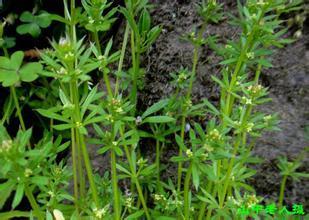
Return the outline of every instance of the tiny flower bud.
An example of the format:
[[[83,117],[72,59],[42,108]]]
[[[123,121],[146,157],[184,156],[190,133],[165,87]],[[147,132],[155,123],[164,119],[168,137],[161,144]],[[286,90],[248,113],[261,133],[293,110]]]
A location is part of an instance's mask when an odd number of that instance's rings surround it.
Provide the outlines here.
[[[142,117],[141,116],[137,116],[135,121],[136,125],[140,125],[142,122]]]
[[[189,132],[191,128],[190,124],[188,123],[186,123],[185,128],[185,132]]]

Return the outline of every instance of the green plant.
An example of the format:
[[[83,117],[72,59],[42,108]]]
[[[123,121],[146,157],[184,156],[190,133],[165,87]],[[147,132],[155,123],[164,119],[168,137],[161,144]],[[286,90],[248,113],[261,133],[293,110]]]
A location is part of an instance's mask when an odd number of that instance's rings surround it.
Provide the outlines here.
[[[53,19],[67,26],[60,40],[52,40],[50,49],[40,51],[40,62],[25,62],[23,51],[9,52],[13,45],[4,34],[7,20],[0,24],[0,43],[4,56],[0,56],[0,81],[3,88],[10,87],[10,95],[6,102],[0,128],[0,163],[5,165],[0,168],[0,209],[7,204],[10,196],[15,191],[11,206],[13,211],[0,213],[0,218],[27,217],[31,219],[141,219],[242,219],[237,209],[258,204],[261,200],[246,180],[257,172],[249,166],[261,161],[251,155],[257,137],[262,136],[264,131],[277,130],[277,114],[267,115],[259,111],[257,106],[269,101],[268,90],[258,82],[263,69],[272,67],[269,55],[273,54],[274,47],[281,47],[294,41],[281,37],[288,31],[283,25],[281,14],[300,9],[301,1],[293,2],[282,0],[261,1],[249,0],[244,5],[238,2],[239,17],[232,16],[232,24],[237,26],[241,31],[237,37],[222,44],[219,36],[204,35],[209,24],[218,23],[224,18],[223,7],[214,0],[205,0],[196,6],[203,23],[194,31],[181,37],[193,46],[192,66],[183,68],[170,74],[174,91],[167,97],[154,103],[143,111],[138,104],[138,93],[143,91],[145,70],[141,59],[161,33],[161,26],[152,27],[150,12],[152,6],[145,0],[126,0],[124,7],[112,7],[112,2],[105,0],[83,0],[81,7],[76,7],[75,0],[63,0],[64,17],[45,13],[37,15],[25,11],[19,19],[28,23],[18,27],[19,32],[38,36],[41,28],[47,27]],[[221,58],[221,76],[211,76],[220,89],[220,99],[217,105],[206,99],[193,104],[192,94],[203,47],[213,49]],[[22,115],[21,101],[31,107],[40,119],[45,130],[40,141],[35,144],[31,128],[27,130]],[[309,176],[295,171],[301,165],[300,160],[290,164],[286,159],[280,159],[279,167],[283,176],[278,204],[282,206],[286,181],[289,176],[294,178]],[[125,17],[125,28],[122,45],[118,52],[112,39],[103,39],[104,33],[110,31],[118,12]],[[93,144],[98,146],[97,154],[108,156],[110,166],[103,176],[93,169],[89,152]],[[174,180],[161,176],[166,165],[161,162],[165,149],[173,147],[179,152],[171,158],[178,170]],[[15,108],[22,128],[13,139],[4,127],[10,125],[10,119]],[[156,148],[153,160],[146,158],[143,152],[145,144]],[[30,211],[17,211],[24,195],[32,206]],[[102,75],[104,89],[92,83],[93,74]],[[131,63],[126,70],[124,65],[128,43],[130,44]],[[72,165],[66,160],[60,160],[65,149],[71,153]],[[80,29],[86,36],[80,39]],[[92,127],[95,133],[90,136],[89,131]],[[24,85],[32,88],[25,92]]]
[[[146,52],[151,45],[157,39],[162,29],[158,26],[151,28],[151,20],[150,15],[147,9],[148,0],[129,0],[125,1],[126,5],[126,8],[121,7],[120,11],[126,18],[131,31],[131,47],[132,63],[132,67],[129,72],[130,79],[132,83],[132,90],[130,100],[135,106],[137,103],[137,96],[138,86],[142,88],[142,84],[138,85],[138,81],[139,82],[143,81],[144,70],[140,68],[140,57],[142,53]],[[140,17],[137,23],[136,17]]]
[[[36,145],[35,149],[27,149],[26,146],[30,139],[31,138],[32,130],[30,129],[26,131],[19,131],[14,139],[11,138],[3,126],[0,127],[1,156],[0,158],[1,164],[5,164],[1,168],[1,179],[5,181],[0,186],[1,196],[0,207],[2,208],[6,201],[14,190],[15,191],[14,198],[11,205],[12,209],[15,209],[20,203],[24,195],[26,196],[30,203],[35,215],[40,219],[44,219],[42,210],[34,196],[34,192],[38,190],[38,188],[43,191],[46,186],[48,189],[48,183],[52,178],[47,178],[51,168],[50,165],[53,165],[56,157],[58,153],[66,149],[70,143],[68,142],[61,144],[62,139],[59,135],[58,139],[53,142],[50,140],[51,134],[46,133],[44,138]],[[1,218],[6,218],[4,214]],[[9,212],[7,215],[10,216]]]
[[[28,11],[26,11],[21,14],[20,19],[20,20],[25,23],[20,25],[16,28],[17,33],[22,34],[29,34],[33,37],[38,37],[41,33],[41,28],[46,28],[51,25],[52,20],[50,16],[47,12],[43,11],[38,12],[38,15],[34,15],[34,14]]]
[[[290,177],[291,178],[295,181],[299,181],[299,178],[308,178],[309,176],[309,174],[307,173],[299,172],[295,171],[302,165],[302,161],[304,157],[304,155],[302,154],[300,154],[301,156],[292,162],[291,161],[290,163],[286,157],[282,157],[278,158],[278,165],[277,165],[281,172],[280,173],[282,177],[282,181],[281,182],[279,198],[278,203],[281,208],[283,204],[284,194],[284,193],[286,186],[287,179]]]

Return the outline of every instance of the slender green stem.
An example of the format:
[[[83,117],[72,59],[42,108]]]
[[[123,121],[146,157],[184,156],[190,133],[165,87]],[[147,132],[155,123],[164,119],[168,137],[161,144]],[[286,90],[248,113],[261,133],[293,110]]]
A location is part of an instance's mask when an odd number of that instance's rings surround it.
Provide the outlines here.
[[[13,103],[13,99],[12,94],[10,94],[9,99],[8,105],[6,109],[5,110],[4,116],[3,117],[1,121],[1,125],[2,125],[4,124],[6,120],[8,120],[10,112],[11,107]]]
[[[10,87],[10,90],[13,97],[14,102],[17,112],[17,113],[20,123],[22,130],[25,131],[26,129],[24,121],[22,116],[20,107],[16,92],[15,87],[14,85]],[[5,56],[8,57],[9,57],[9,55],[7,50],[8,49],[4,47],[2,48]],[[3,119],[2,123],[3,125],[4,121]],[[11,98],[9,99],[11,100]],[[11,101],[9,102],[11,103]],[[3,118],[5,119],[7,118]]]
[[[184,186],[184,212],[185,220],[189,220],[190,216],[190,211],[189,196],[189,192],[191,177],[193,163],[191,162],[186,174]]]
[[[148,208],[146,202],[142,202],[145,201],[144,196],[139,183],[138,177],[130,179],[133,182],[135,182],[136,187],[138,191],[138,195],[140,200],[142,203],[144,211],[147,217],[147,219],[151,219],[149,213]],[[136,176],[136,171],[133,164],[130,152],[127,146],[128,145],[124,145],[124,148],[125,152],[129,165],[131,173],[134,176]],[[123,128],[120,128],[120,133],[122,139],[124,136]],[[140,189],[140,190],[138,189],[139,187]],[[132,191],[131,193],[133,193]]]
[[[114,151],[112,148],[111,155],[111,160],[112,178],[113,189],[114,197],[114,204],[115,218],[116,220],[120,220],[121,213],[120,206],[120,200],[118,188],[118,181],[116,169],[116,156]]]
[[[205,212],[207,203],[206,202],[202,202],[202,204],[199,212],[198,219],[199,220],[203,220],[205,216]],[[212,182],[208,182],[206,189],[206,192],[209,192],[212,188],[212,184],[213,186]]]
[[[81,147],[83,155],[84,163],[85,161],[85,166],[89,182],[90,187],[92,194],[93,199],[96,206],[97,207],[99,207],[99,200],[97,191],[95,183],[91,165],[87,149],[84,139],[84,136],[81,134],[80,133]]]
[[[157,172],[157,192],[159,192],[160,188],[161,190],[160,175],[160,143],[157,139],[156,144],[156,160],[155,160]]]
[[[135,36],[133,32],[131,34],[131,44],[132,62],[133,68],[132,75],[133,73],[132,78],[133,82],[132,83],[132,89],[130,99],[131,103],[133,103],[136,107],[137,101],[137,82],[139,71],[139,58],[140,60],[139,54],[137,48],[138,45],[137,44],[135,41]],[[133,111],[135,111],[135,108],[133,108]]]
[[[71,128],[71,136],[72,154],[72,160],[73,172],[74,190],[74,201],[75,207],[77,211],[78,212],[79,212],[78,203],[79,195],[78,190],[78,176],[77,165],[76,158],[77,160],[77,155],[75,141],[75,133],[74,128]]]
[[[7,211],[9,212],[4,212],[0,213],[0,219],[12,219],[16,218],[25,217],[29,218],[30,216],[30,212],[18,211]]]
[[[177,188],[179,192],[181,191],[181,187],[182,171],[182,162],[179,162],[178,165],[178,169],[177,184]],[[181,139],[184,140],[185,126],[186,117],[184,115],[181,119]],[[179,148],[179,156],[182,156],[183,152],[181,151],[183,150]]]
[[[120,220],[121,216],[120,195],[119,197],[118,182],[116,164],[116,155],[114,149],[112,149],[111,152],[111,168],[112,180],[114,199],[114,204],[115,218],[116,220]],[[110,81],[107,72],[103,70],[103,77],[107,90],[108,94],[108,98],[111,100],[113,97],[113,92],[111,88]],[[101,47],[98,35],[98,33],[97,31],[93,33],[93,34],[99,54],[101,55],[102,53]],[[112,126],[114,131],[114,123]]]
[[[151,220],[150,214],[149,214],[146,202],[145,201],[144,196],[141,196],[139,197],[144,208],[145,214],[146,214],[146,218],[149,220]],[[142,189],[140,185],[138,179],[137,181],[137,177],[135,177],[135,181],[137,190],[139,195],[143,195]]]
[[[259,63],[255,74],[254,82],[257,84],[259,81],[260,73],[261,75],[262,65],[260,64]],[[260,58],[263,59],[263,57]]]
[[[185,101],[187,101],[191,100],[191,96],[194,80],[196,75],[196,71],[199,58],[199,47],[201,46],[196,45],[194,46],[193,57],[193,62],[191,74],[189,82],[189,88],[188,88]],[[181,121],[181,139],[184,140],[185,127],[187,114],[186,112],[187,110],[187,106],[183,106],[182,112],[183,110],[183,115]],[[182,169],[182,162],[180,162],[178,164],[178,168],[177,185],[178,193],[181,189]],[[206,27],[206,23],[203,23],[203,24],[198,33],[198,40],[201,40]],[[179,156],[182,156],[182,152],[183,153],[181,149],[179,149]]]
[[[287,175],[284,175],[282,180],[280,188],[279,202],[278,206],[279,204],[279,207],[282,207],[283,203],[284,196],[285,186],[286,188]]]
[[[225,107],[222,109],[224,114],[228,117],[229,117],[233,108],[234,102],[234,97],[232,96],[232,92],[236,84],[237,80],[237,78],[246,60],[246,56],[248,51],[249,51],[252,46],[252,42],[255,34],[256,26],[259,22],[262,17],[262,15],[261,15],[257,22],[253,27],[251,32],[249,34],[245,44],[241,51],[240,55],[236,64],[236,66],[232,75],[231,81],[228,89],[222,98],[223,99],[224,98]],[[239,139],[241,139],[241,136],[238,137],[237,144],[234,146],[232,158],[228,164],[226,178],[225,176],[225,181],[224,185],[223,192],[217,193],[222,195],[220,196],[219,194],[219,199],[220,207],[222,207],[224,202],[225,197],[228,189],[229,181],[230,176],[236,155],[237,154],[240,143]],[[226,127],[227,123],[226,119],[222,118],[222,127],[224,128]]]
[[[187,101],[192,98],[191,97],[192,89],[194,80],[196,73],[196,69],[198,61],[198,53],[199,47],[197,46],[196,45],[194,49],[193,64],[192,71],[190,79],[189,86],[186,96],[186,101]],[[184,107],[183,110],[183,115],[181,121],[181,139],[184,140],[185,127],[187,114],[186,111],[187,111],[187,107]],[[178,180],[177,184],[178,190],[179,192],[181,190],[181,186],[182,168],[182,162],[179,162],[178,165]],[[183,153],[181,149],[179,149],[179,156],[182,156],[182,152]]]
[[[126,26],[123,42],[121,52],[119,61],[118,66],[118,71],[117,69],[118,74],[120,74],[122,70],[124,58],[127,45],[128,41],[128,37],[130,30],[129,24],[127,22]],[[119,75],[117,75],[115,89],[115,95],[118,95],[119,89]]]
[[[103,74],[103,78],[105,83],[109,98],[112,99],[113,97],[113,93],[111,87],[110,81],[108,75],[106,71],[102,70]],[[96,46],[96,47],[100,55],[102,55],[102,51],[99,39],[98,33],[97,31],[93,33],[93,36],[95,40]]]
[[[3,47],[2,47],[4,54],[6,57],[9,57],[9,54],[7,48]]]
[[[102,54],[100,40],[99,41],[99,36],[97,31],[95,31],[94,33],[93,31],[93,35],[95,42],[96,46],[100,55]]]
[[[85,143],[83,134],[80,133],[78,127],[76,129],[76,135],[75,140],[80,144],[77,147],[79,154],[82,154],[83,159],[85,166],[92,194],[94,202],[97,207],[99,207],[99,201],[96,186],[95,184],[93,175],[90,161],[86,145]],[[71,90],[74,102],[75,110],[75,114],[74,118],[76,124],[81,123],[80,109],[79,104],[79,96],[76,79],[75,81],[75,79],[70,82],[72,87]],[[85,184],[84,184],[82,179],[80,179],[80,181],[81,187],[85,188]],[[80,161],[78,161],[78,163],[82,163],[81,158],[77,154],[77,159],[78,157]],[[83,169],[82,168],[81,164],[77,164],[78,169],[79,169]],[[84,176],[82,172],[82,170],[80,170],[79,173],[80,175]],[[83,190],[85,189],[81,189],[82,194],[84,192]]]
[[[44,220],[44,216],[40,210],[39,206],[36,201],[31,191],[28,186],[25,186],[24,191],[25,189],[25,194],[29,201],[31,206],[39,220]]]
[[[227,172],[224,183],[223,188],[223,192],[222,190],[221,197],[219,194],[219,204],[222,209],[225,199],[225,198],[230,181],[230,178],[234,164],[237,153],[241,142],[241,135],[238,135],[235,145],[233,150],[232,157],[228,165]]]
[[[14,85],[10,87],[11,92],[13,96],[14,101],[17,113],[20,123],[22,130],[25,131],[26,129],[24,121],[22,116],[20,107],[16,92]]]
[[[103,76],[106,87],[108,94],[109,98],[112,99],[113,97],[113,93],[111,88],[110,81],[108,75],[106,71],[103,71]]]
[[[80,137],[78,129],[75,128],[75,133],[76,131],[75,137],[77,149],[77,161],[78,178],[79,182],[80,196],[80,200],[82,200],[85,198],[86,194],[86,185],[84,172],[83,163],[82,151],[81,148]]]
[[[211,209],[208,209],[207,216],[206,215],[206,220],[210,220],[211,218],[212,213],[213,209],[209,208]],[[212,193],[212,197],[214,197],[216,195],[217,191],[217,187],[214,185]]]
[[[71,19],[70,32],[72,39],[73,42],[76,42],[77,41],[76,30],[75,21],[76,23],[75,18],[76,20],[75,11],[75,0],[71,0],[70,8],[71,12],[70,11],[71,15]]]

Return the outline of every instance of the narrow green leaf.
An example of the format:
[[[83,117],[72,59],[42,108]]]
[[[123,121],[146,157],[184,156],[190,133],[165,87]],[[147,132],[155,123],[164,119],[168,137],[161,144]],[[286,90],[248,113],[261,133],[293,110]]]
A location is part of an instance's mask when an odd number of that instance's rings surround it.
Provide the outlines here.
[[[13,191],[15,185],[14,181],[10,180],[7,181],[7,182],[0,184],[0,210],[2,209],[5,203],[10,196],[12,191]]]
[[[194,163],[192,166],[192,177],[193,185],[194,185],[196,190],[198,190],[200,181],[199,176],[198,169],[196,165]]]
[[[142,210],[140,210],[132,214],[127,217],[126,216],[126,220],[135,220],[140,218],[138,217],[141,217],[144,213],[144,211]]]
[[[69,129],[74,127],[74,125],[70,124],[61,124],[57,125],[53,125],[53,128],[60,131]]]
[[[24,186],[21,182],[20,184],[18,184],[15,194],[12,204],[12,209],[15,209],[20,203],[23,197],[24,193]]]
[[[120,165],[118,164],[116,164],[116,168],[121,171],[129,175],[131,175],[131,173],[126,169]]]
[[[41,109],[37,109],[38,112],[43,116],[49,118],[54,119],[65,122],[69,123],[72,122],[68,119],[60,115],[49,110]]]
[[[168,104],[168,100],[166,99],[164,100],[162,100],[154,104],[150,107],[143,113],[141,117],[144,118],[158,111],[163,108]]]
[[[175,121],[175,119],[171,117],[167,116],[150,116],[152,117],[148,117],[141,122],[144,123],[166,123]]]
[[[139,31],[141,34],[145,32],[149,31],[151,23],[151,20],[149,12],[146,10],[148,9],[144,9],[139,19],[138,28],[139,26]]]

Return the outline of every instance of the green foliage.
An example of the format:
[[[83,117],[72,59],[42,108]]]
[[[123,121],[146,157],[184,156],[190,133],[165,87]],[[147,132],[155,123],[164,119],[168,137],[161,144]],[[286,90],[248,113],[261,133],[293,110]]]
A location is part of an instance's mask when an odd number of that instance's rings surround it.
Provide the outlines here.
[[[43,139],[36,145],[35,149],[27,149],[27,144],[30,140],[33,131],[30,129],[24,132],[20,131],[17,133],[16,138],[12,139],[11,138],[4,127],[0,125],[0,141],[1,145],[0,152],[0,163],[5,165],[0,168],[0,178],[5,181],[0,186],[0,191],[2,196],[0,202],[0,207],[1,209],[12,193],[15,191],[13,200],[11,206],[13,210],[19,205],[24,195],[30,200],[29,195],[38,188],[42,190],[48,186],[49,182],[55,180],[48,177],[50,170],[50,166],[54,164],[54,161],[58,153],[66,149],[70,143],[68,142],[61,144],[62,139],[60,136],[54,143],[49,140],[51,136],[50,134],[46,133]],[[65,181],[63,179],[59,181]]]
[[[37,15],[35,15],[32,13],[28,11],[26,11],[21,14],[20,19],[24,24],[19,25],[16,29],[17,33],[22,34],[20,35],[29,34],[35,38],[39,36],[41,32],[41,28],[45,28],[49,27],[52,21],[50,14],[44,11],[39,11]]]
[[[37,62],[34,62],[28,63],[24,65],[23,64],[24,53],[22,51],[18,51],[14,53],[13,53],[11,57],[10,58],[4,57],[0,57],[0,81],[4,87],[7,87],[15,85],[21,82],[31,82],[37,79],[38,75],[38,74],[42,72],[43,68],[41,64]]]
[[[292,177],[294,181],[299,181],[299,178],[309,178],[309,173],[297,172],[298,167],[299,169],[302,164],[302,161],[300,160],[299,159],[292,162],[289,162],[286,157],[279,157],[278,160],[278,168],[279,168],[281,172],[279,173],[283,176],[287,176]]]
[[[82,0],[82,4],[85,11],[82,15],[82,23],[88,31],[93,32],[101,32],[108,31],[111,27],[111,26],[116,19],[117,18],[113,18],[113,17],[117,11],[117,8],[113,8],[106,13],[104,12],[111,7],[112,2],[108,2],[107,0],[100,1],[102,0]]]

